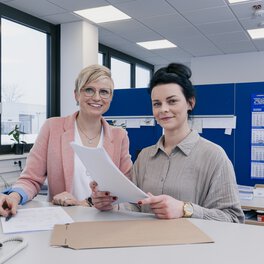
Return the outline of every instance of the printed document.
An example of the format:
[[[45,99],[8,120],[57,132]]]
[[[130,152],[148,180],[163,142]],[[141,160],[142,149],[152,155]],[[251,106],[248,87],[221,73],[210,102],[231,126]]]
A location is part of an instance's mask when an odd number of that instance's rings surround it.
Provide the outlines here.
[[[107,153],[104,148],[90,148],[76,144],[77,143],[72,142],[71,145],[78,156],[83,163],[93,180],[97,182],[99,191],[109,191],[113,197],[117,195],[118,199],[115,203],[120,203],[127,202],[136,203],[140,200],[148,197],[148,195],[141,190],[122,173],[116,166],[111,159]]]
[[[72,218],[67,214],[63,208],[59,207],[41,207],[37,208],[18,209],[16,215],[10,218],[7,222],[3,216],[1,218],[3,233],[12,233],[25,232],[36,231],[51,230],[55,224],[64,224],[73,222]]]

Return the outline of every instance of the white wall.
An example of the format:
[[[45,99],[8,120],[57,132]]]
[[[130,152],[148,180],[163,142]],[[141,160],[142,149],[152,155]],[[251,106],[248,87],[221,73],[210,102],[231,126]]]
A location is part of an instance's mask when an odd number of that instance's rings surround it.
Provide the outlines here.
[[[78,109],[74,97],[74,86],[75,80],[81,70],[85,67],[92,64],[98,63],[98,29],[94,26],[85,21],[79,21],[81,22],[76,22],[64,24],[61,25],[61,116],[65,116],[73,113]]]
[[[194,85],[203,84],[235,83],[258,82],[264,82],[264,52],[253,52],[251,53],[245,53],[228,55],[194,58],[191,63],[192,77],[192,81]]]

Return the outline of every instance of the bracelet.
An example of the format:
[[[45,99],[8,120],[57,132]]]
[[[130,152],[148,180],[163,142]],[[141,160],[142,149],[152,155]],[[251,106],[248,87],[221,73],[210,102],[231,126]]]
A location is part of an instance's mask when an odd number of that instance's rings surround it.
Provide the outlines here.
[[[86,200],[87,204],[91,207],[93,207],[94,203],[93,205],[92,198],[90,197],[89,196]]]

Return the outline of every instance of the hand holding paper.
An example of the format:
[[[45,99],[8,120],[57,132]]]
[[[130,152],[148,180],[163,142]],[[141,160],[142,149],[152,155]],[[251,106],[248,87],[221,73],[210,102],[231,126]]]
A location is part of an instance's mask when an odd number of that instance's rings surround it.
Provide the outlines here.
[[[71,145],[75,152],[83,163],[87,170],[90,174],[92,178],[96,181],[101,191],[107,191],[111,193],[111,195],[118,197],[118,203],[127,202],[136,203],[140,200],[148,197],[148,195],[141,190],[124,175],[115,165],[104,149],[105,148],[90,148],[82,146],[72,142]]]
[[[116,203],[118,203],[118,197],[110,195],[112,194],[111,193],[104,191],[102,191],[98,190],[97,185],[97,184],[95,181],[91,181],[93,182],[90,182],[90,187],[92,191],[92,200],[93,206],[97,209],[101,211],[108,211],[114,209],[114,206],[112,206]]]

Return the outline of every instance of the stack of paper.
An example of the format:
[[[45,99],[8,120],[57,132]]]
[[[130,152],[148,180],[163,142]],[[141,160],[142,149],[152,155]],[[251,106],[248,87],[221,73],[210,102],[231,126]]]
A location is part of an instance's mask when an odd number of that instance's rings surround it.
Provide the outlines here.
[[[264,188],[262,187],[256,187],[253,191],[254,197],[264,197]]]
[[[86,169],[94,180],[97,182],[100,191],[108,191],[114,196],[118,197],[117,203],[122,203],[127,202],[136,203],[140,200],[148,197],[148,195],[141,190],[122,173],[116,166],[111,159],[107,153],[104,148],[90,148],[76,144],[77,143],[72,142],[71,145],[75,152],[83,163]]]
[[[254,187],[250,186],[240,185],[238,185],[239,195],[241,200],[252,200],[253,198],[253,193]]]
[[[19,209],[16,215],[12,217],[9,221],[6,221],[4,217],[1,218],[3,233],[12,233],[25,232],[38,231],[49,230],[53,229],[55,224],[64,224],[73,222],[72,218],[60,207],[42,207],[38,208]]]

